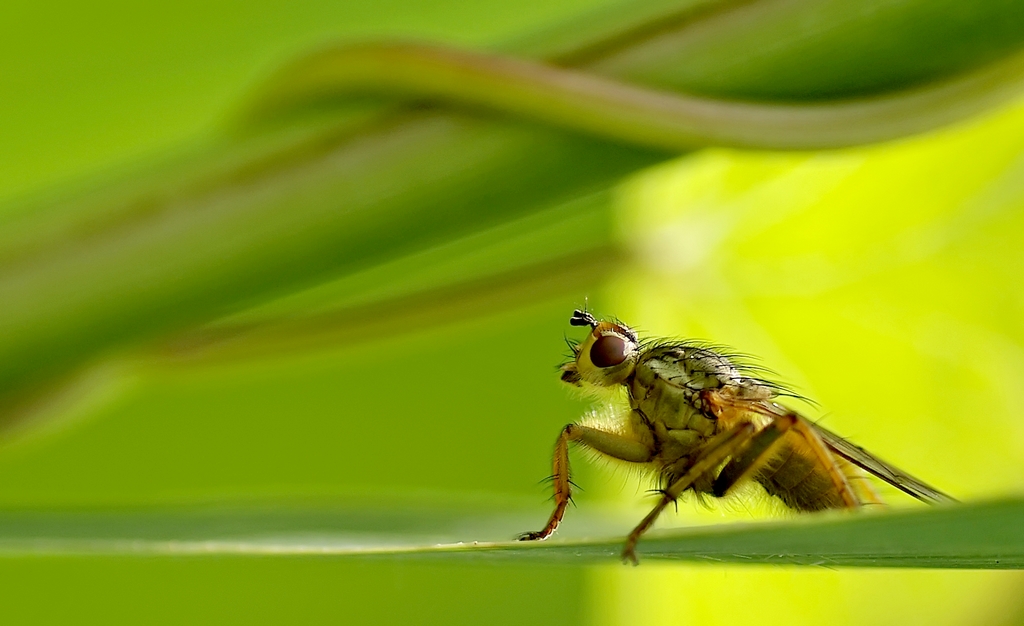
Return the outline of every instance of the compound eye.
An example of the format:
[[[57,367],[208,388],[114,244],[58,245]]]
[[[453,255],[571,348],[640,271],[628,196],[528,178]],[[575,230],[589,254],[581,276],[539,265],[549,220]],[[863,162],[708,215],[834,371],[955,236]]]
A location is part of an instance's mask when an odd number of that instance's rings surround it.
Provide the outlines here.
[[[597,339],[592,346],[590,350],[590,359],[593,364],[600,368],[605,368],[615,366],[620,364],[626,359],[627,349],[626,342],[620,337],[613,335],[606,335]]]

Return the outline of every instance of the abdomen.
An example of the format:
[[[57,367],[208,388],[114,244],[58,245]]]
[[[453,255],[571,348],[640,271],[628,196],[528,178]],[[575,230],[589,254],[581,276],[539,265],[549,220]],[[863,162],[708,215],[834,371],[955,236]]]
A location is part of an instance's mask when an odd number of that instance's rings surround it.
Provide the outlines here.
[[[800,511],[818,511],[828,509],[845,508],[844,501],[829,472],[816,457],[803,450],[801,446],[790,439],[779,443],[779,449],[759,471],[756,479],[770,495],[777,497],[790,508]],[[862,472],[841,458],[834,458],[836,467],[850,485],[860,504],[882,503]]]

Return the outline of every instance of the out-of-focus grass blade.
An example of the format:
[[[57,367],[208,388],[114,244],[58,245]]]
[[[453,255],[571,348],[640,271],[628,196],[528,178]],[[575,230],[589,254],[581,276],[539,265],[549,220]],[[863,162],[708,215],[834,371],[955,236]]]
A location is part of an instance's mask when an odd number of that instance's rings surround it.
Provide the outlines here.
[[[616,245],[612,232],[613,193],[599,193],[437,246],[262,305],[168,340],[157,349],[160,356],[191,361],[197,358],[233,359],[334,345],[346,345],[468,320],[474,316],[526,306],[565,293],[585,294],[598,285],[608,271],[624,261],[624,252]],[[142,358],[154,356],[154,352],[143,353]]]
[[[309,159],[172,201],[117,224],[11,261],[0,270],[0,393],[64,370],[79,360],[127,342],[218,317],[256,298],[279,294],[283,288],[314,284],[333,272],[356,269],[527,212],[556,199],[584,195],[660,157],[648,151],[606,145],[513,124],[501,124],[438,113],[396,121],[375,133],[352,141],[330,142]]]
[[[962,76],[925,87],[865,99],[815,104],[776,104],[718,100],[644,88],[586,73],[507,57],[464,51],[433,45],[385,43],[344,47],[321,51],[283,68],[253,99],[252,107],[242,115],[251,124],[315,103],[364,95],[381,95],[475,107],[533,120],[615,141],[677,151],[712,145],[746,148],[789,149],[833,148],[888,140],[943,126],[1006,102],[1024,92],[1024,55],[1017,54]]]
[[[985,0],[968,4],[955,0],[864,0],[852,4],[843,0],[760,0],[752,2],[731,2],[688,14],[663,13],[644,28],[634,27],[634,35],[593,44],[578,56],[567,55],[576,63],[587,64],[594,72],[654,87],[734,99],[794,101],[838,99],[884,93],[931,82],[989,63],[1019,50],[1024,40],[1024,4]]]
[[[721,563],[869,567],[955,568],[964,569],[1024,569],[1024,540],[1018,530],[1024,521],[1024,501],[1012,500],[893,513],[808,515],[790,521],[722,525],[650,533],[641,543],[638,551],[641,561],[674,560]],[[465,537],[460,543],[422,544],[402,540],[402,535],[364,534],[340,531],[338,526],[359,521],[321,515],[254,517],[194,517],[190,520],[212,534],[204,537],[173,516],[118,519],[117,514],[95,515],[86,521],[73,515],[52,519],[24,514],[20,520],[9,514],[0,521],[0,556],[45,554],[200,555],[313,555],[399,559],[478,560],[578,563],[616,562],[622,547],[622,538],[536,542],[476,542],[468,530],[457,531]],[[114,538],[106,526],[118,528],[127,535]],[[357,516],[365,528],[366,515]]]
[[[158,355],[176,360],[201,358],[225,359],[249,358],[289,351],[313,349],[342,343],[351,346],[359,342],[440,325],[457,323],[471,317],[492,311],[512,308],[560,294],[575,291],[585,292],[588,286],[593,286],[604,272],[613,268],[622,255],[613,247],[599,247],[510,270],[360,305],[304,314],[298,313],[248,322],[217,324],[185,334],[161,346]]]

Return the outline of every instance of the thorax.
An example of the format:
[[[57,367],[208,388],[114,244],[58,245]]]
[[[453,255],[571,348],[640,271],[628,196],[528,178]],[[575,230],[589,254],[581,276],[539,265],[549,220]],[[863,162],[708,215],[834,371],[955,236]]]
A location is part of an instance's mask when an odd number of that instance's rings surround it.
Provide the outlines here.
[[[639,358],[633,376],[627,383],[632,408],[640,414],[660,444],[659,448],[675,450],[670,456],[685,455],[719,430],[717,419],[703,408],[700,395],[703,390],[735,387],[737,392],[769,396],[771,390],[760,388],[751,378],[745,377],[727,358],[708,349],[679,344],[651,348]]]

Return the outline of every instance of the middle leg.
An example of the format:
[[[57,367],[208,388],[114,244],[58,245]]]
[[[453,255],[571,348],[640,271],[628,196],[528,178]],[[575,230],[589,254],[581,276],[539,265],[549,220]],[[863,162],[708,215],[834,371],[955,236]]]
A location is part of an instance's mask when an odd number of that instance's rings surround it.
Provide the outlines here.
[[[754,424],[742,423],[719,435],[709,444],[707,449],[687,471],[664,490],[660,499],[653,509],[628,536],[622,555],[622,561],[627,562],[638,563],[635,553],[635,548],[642,534],[650,528],[664,509],[673,502],[699,478],[717,467],[751,440],[757,432]]]

